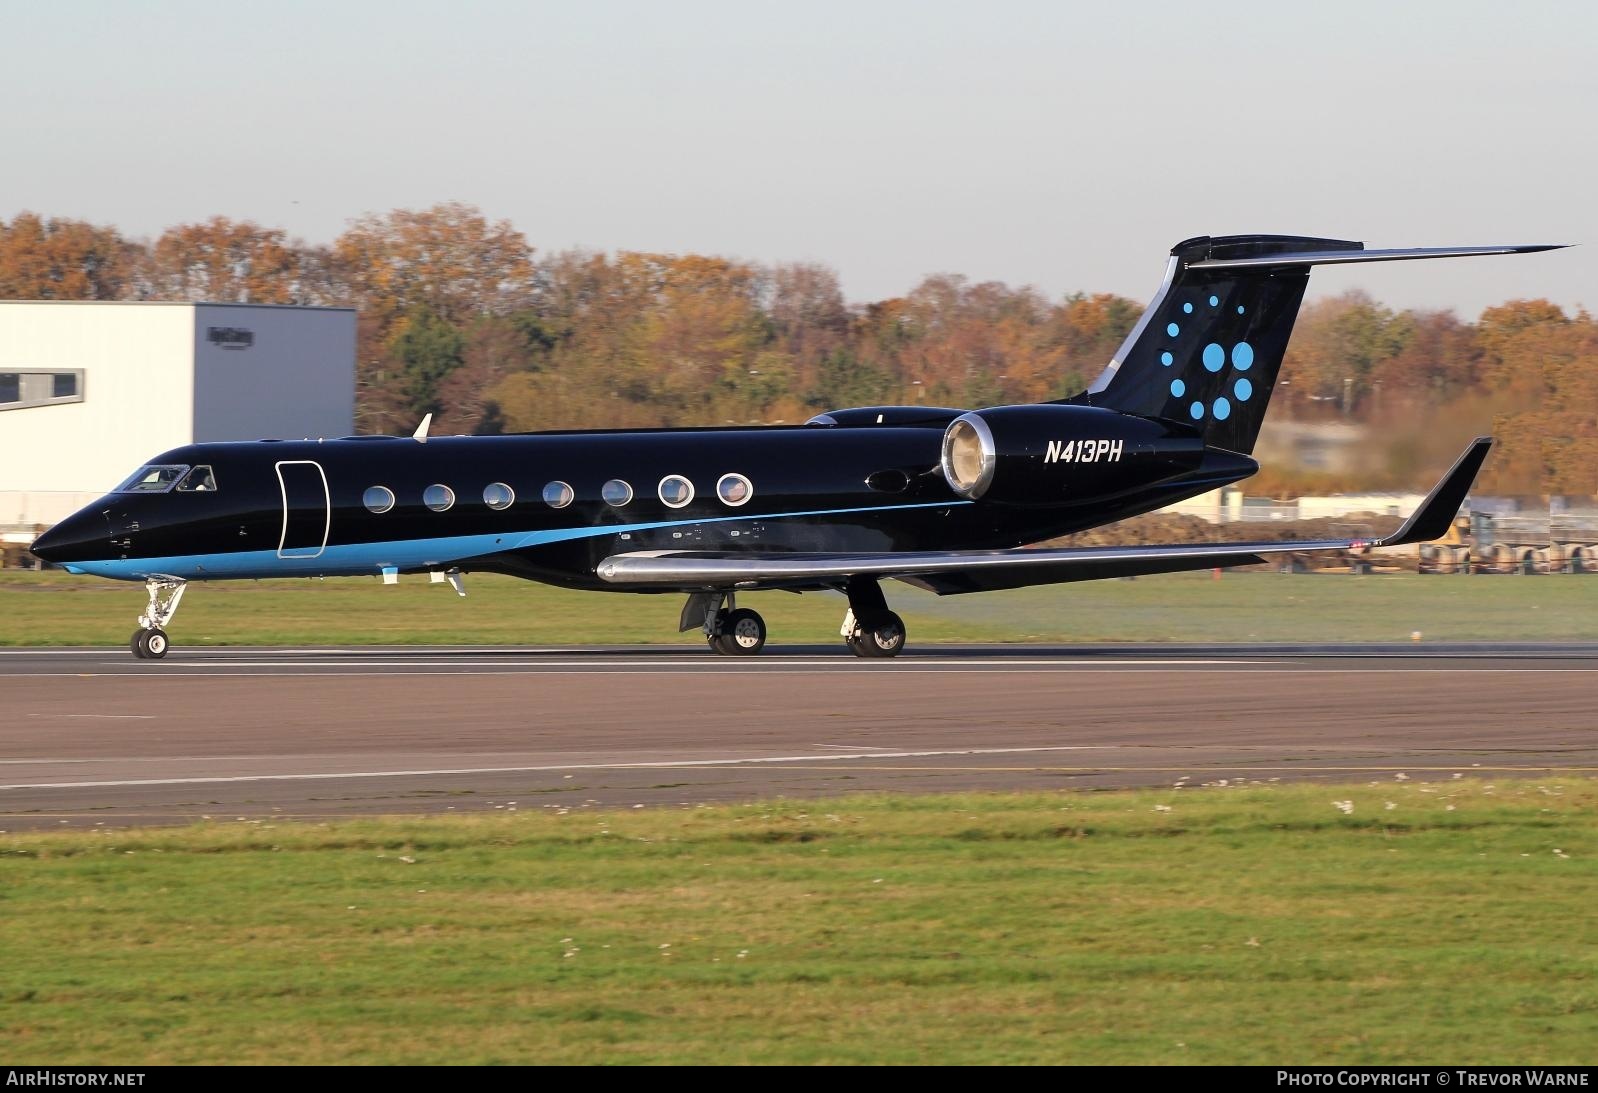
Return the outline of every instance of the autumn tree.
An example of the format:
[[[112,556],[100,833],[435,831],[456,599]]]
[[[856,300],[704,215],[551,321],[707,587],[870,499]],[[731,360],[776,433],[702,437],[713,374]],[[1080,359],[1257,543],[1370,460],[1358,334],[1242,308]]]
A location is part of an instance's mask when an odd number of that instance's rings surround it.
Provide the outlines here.
[[[539,317],[529,310],[502,316],[490,315],[479,318],[465,331],[459,365],[446,373],[436,386],[436,400],[441,409],[435,427],[439,434],[495,434],[506,428],[505,415],[494,393],[499,384],[518,371],[533,374],[542,370],[556,341]]]
[[[360,383],[362,390],[373,390],[372,374],[397,377],[399,399],[359,404],[356,417],[363,428],[389,430],[437,409],[438,392],[449,372],[463,363],[463,329],[480,316],[505,313],[528,304],[534,293],[532,251],[524,236],[506,221],[489,222],[475,206],[447,202],[421,210],[398,210],[359,218],[333,243],[332,265],[349,301],[368,319],[359,332],[357,372],[368,374]]]
[[[45,219],[29,211],[18,214],[9,224],[0,219],[0,298],[31,300],[111,300],[121,298],[127,282],[132,246],[114,228],[96,226],[83,221],[60,218]]]
[[[1062,348],[1064,370],[1053,389],[1062,397],[1084,390],[1111,361],[1144,310],[1144,305],[1124,297],[1106,293],[1088,295],[1079,293],[1067,297],[1055,310],[1051,322],[1060,328],[1055,336]]]
[[[141,271],[145,294],[150,299],[244,303],[285,304],[322,303],[312,271],[319,264],[304,245],[290,241],[282,229],[262,227],[250,221],[233,221],[222,216],[205,221],[168,228],[155,242]]]
[[[802,387],[814,385],[818,365],[844,348],[850,337],[853,315],[844,298],[835,272],[823,266],[809,263],[788,263],[774,266],[769,277],[769,298],[766,308],[779,348],[794,365],[796,382]]]
[[[1347,416],[1363,409],[1385,364],[1400,353],[1408,342],[1413,324],[1408,314],[1397,314],[1381,306],[1364,293],[1356,290],[1305,306],[1297,322],[1283,365],[1282,377],[1292,385],[1295,397],[1305,400],[1297,405],[1312,412],[1317,408]]]
[[[1375,413],[1411,415],[1418,409],[1457,399],[1478,386],[1480,351],[1474,328],[1447,311],[1408,312],[1408,334],[1396,353],[1373,362],[1370,374],[1373,385],[1379,385],[1384,404],[1371,407]]]
[[[353,303],[385,320],[422,306],[444,321],[460,324],[479,314],[502,312],[527,303],[533,285],[532,249],[523,235],[506,221],[489,222],[476,207],[458,203],[442,203],[423,210],[400,210],[358,218],[334,243],[333,254]]]

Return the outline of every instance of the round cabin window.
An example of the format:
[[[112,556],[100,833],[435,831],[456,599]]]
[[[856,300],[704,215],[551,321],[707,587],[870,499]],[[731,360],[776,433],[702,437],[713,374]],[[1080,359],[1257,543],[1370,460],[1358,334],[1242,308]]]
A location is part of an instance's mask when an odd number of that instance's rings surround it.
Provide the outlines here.
[[[601,496],[606,503],[613,507],[620,507],[629,503],[633,497],[633,490],[630,484],[623,480],[613,479],[606,482],[601,489]]]
[[[454,492],[447,486],[440,484],[435,484],[427,487],[423,493],[423,503],[429,509],[436,512],[444,512],[451,508],[455,501]]]
[[[571,505],[575,497],[572,486],[563,481],[552,481],[543,488],[542,497],[545,503],[554,509],[561,509]]]
[[[508,484],[495,482],[485,487],[483,494],[484,504],[492,510],[499,511],[507,509],[514,503],[515,497],[514,491]]]
[[[695,492],[692,482],[680,475],[670,475],[660,481],[658,489],[660,500],[667,506],[674,509],[681,508],[692,502]]]
[[[384,513],[392,509],[395,504],[395,495],[389,488],[381,486],[373,486],[366,489],[363,494],[363,503],[366,509],[373,513]]]
[[[717,492],[720,500],[728,506],[737,507],[746,503],[753,496],[753,488],[749,479],[742,474],[730,473],[721,477],[717,484]]]

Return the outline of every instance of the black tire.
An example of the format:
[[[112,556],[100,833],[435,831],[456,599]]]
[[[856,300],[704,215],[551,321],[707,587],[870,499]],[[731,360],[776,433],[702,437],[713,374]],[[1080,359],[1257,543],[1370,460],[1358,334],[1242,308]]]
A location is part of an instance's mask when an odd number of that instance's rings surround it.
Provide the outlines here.
[[[138,659],[147,659],[148,655],[145,644],[145,640],[149,631],[141,629],[133,633],[129,643],[133,655]]]
[[[767,632],[764,621],[758,613],[749,609],[738,609],[727,613],[719,620],[718,633],[712,644],[722,654],[732,656],[751,656],[759,653],[766,642]]]
[[[145,657],[149,659],[164,659],[169,649],[169,640],[167,634],[162,630],[157,628],[145,632],[143,645]]]
[[[906,631],[902,620],[896,613],[888,612],[872,630],[861,628],[848,641],[849,648],[856,656],[864,658],[893,658],[903,650],[906,640]]]

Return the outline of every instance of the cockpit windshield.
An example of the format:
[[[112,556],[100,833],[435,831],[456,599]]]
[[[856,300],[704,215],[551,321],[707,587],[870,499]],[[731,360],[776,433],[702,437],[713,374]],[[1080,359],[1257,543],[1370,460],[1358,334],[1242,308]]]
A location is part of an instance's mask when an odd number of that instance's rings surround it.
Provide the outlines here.
[[[127,493],[165,493],[171,490],[190,469],[188,465],[149,465],[142,467],[120,485],[112,492]]]
[[[217,487],[215,477],[211,467],[207,465],[197,465],[179,483],[176,488],[178,492],[196,492],[215,491]]]

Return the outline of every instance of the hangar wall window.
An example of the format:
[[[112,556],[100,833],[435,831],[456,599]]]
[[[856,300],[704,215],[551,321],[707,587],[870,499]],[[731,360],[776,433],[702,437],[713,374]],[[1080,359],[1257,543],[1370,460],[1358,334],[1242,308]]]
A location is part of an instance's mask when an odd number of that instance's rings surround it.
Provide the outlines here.
[[[692,502],[695,492],[692,482],[680,475],[669,475],[659,482],[658,493],[661,501],[670,508],[681,508]]]
[[[373,486],[366,489],[363,494],[363,505],[370,511],[378,514],[388,512],[395,506],[395,494],[389,489],[382,486]]]
[[[545,503],[551,507],[557,509],[565,508],[573,502],[575,495],[571,486],[563,481],[552,481],[543,488],[542,497]]]
[[[423,492],[423,503],[429,509],[436,512],[444,512],[451,508],[455,501],[455,494],[449,487],[441,484],[435,484],[427,487]]]
[[[485,487],[483,494],[484,504],[493,511],[500,511],[507,509],[514,503],[515,497],[514,491],[508,484],[495,482]]]
[[[12,371],[0,372],[0,411],[83,401],[84,370],[43,372]]]
[[[613,507],[620,507],[629,503],[633,497],[633,490],[630,484],[623,480],[613,479],[606,482],[601,489],[601,495],[604,501]]]
[[[730,473],[719,478],[717,485],[717,493],[722,502],[731,507],[737,507],[746,503],[753,495],[753,488],[749,479],[742,474]]]

